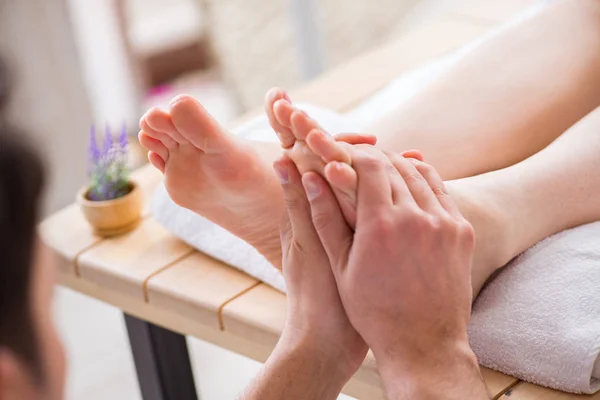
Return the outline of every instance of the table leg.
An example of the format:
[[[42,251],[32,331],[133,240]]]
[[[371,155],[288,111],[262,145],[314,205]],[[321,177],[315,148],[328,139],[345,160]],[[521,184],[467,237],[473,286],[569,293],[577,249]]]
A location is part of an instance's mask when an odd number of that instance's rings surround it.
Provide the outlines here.
[[[143,400],[198,400],[187,347],[185,336],[173,332],[126,314],[124,314],[128,334]]]

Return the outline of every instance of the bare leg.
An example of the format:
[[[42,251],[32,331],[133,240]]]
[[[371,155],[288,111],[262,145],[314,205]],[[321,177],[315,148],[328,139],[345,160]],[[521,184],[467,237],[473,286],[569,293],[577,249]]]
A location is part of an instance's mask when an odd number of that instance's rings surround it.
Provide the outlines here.
[[[550,5],[538,15],[485,42],[427,88],[414,100],[392,112],[367,131],[377,135],[379,148],[390,151],[400,151],[413,148],[421,150],[426,160],[438,170],[445,180],[469,176],[509,166],[530,156],[545,147],[572,125],[600,104],[600,2],[593,0],[571,1],[566,0]]]
[[[552,141],[564,129],[599,103],[600,76],[594,72],[600,70],[600,3],[592,0],[581,0],[577,2],[564,1],[530,22],[536,29],[523,26],[508,34],[508,39],[498,39],[475,52],[403,111],[401,117],[409,120],[398,135],[395,130],[381,128],[380,143],[382,148],[391,151],[400,151],[417,146],[423,149],[426,160],[434,164],[445,177],[460,177],[501,167],[526,157]],[[281,264],[278,230],[279,215],[283,208],[283,201],[278,183],[270,165],[278,153],[273,145],[243,141],[232,136],[207,114],[199,104],[189,97],[180,97],[167,112],[153,109],[142,118],[140,140],[149,150],[150,161],[166,175],[165,182],[170,195],[176,202],[210,219],[252,244],[276,266]],[[268,117],[273,118],[273,103],[285,97],[281,91],[272,91],[267,100]],[[501,85],[498,77],[490,84],[490,71],[502,71],[503,79],[513,79]],[[505,65],[508,58],[524,65]],[[390,125],[401,126],[399,118]],[[460,102],[456,98],[458,93],[464,93]],[[557,53],[569,61],[565,65]],[[476,80],[480,85],[471,85],[470,80]],[[271,121],[276,130],[283,129]],[[569,99],[566,105],[562,98]]]
[[[513,166],[481,175],[448,182],[448,189],[465,215],[474,224],[478,245],[474,266],[480,270],[474,276],[474,287],[480,288],[491,273],[517,255],[543,238],[559,231],[600,219],[600,106],[580,121],[549,146],[531,157]],[[480,218],[481,209],[488,209],[488,220]],[[494,225],[502,228],[490,230]],[[489,223],[493,215],[494,224]]]

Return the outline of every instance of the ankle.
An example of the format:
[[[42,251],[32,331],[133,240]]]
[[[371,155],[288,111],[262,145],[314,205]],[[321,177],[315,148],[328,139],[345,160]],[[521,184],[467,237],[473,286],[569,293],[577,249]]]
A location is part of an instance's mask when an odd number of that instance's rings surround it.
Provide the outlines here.
[[[473,262],[472,283],[474,291],[474,296],[476,296],[489,277],[508,262],[515,256],[515,238],[509,212],[510,206],[503,194],[476,177],[473,177],[447,182],[448,190],[466,219],[472,224],[476,237],[476,247]]]

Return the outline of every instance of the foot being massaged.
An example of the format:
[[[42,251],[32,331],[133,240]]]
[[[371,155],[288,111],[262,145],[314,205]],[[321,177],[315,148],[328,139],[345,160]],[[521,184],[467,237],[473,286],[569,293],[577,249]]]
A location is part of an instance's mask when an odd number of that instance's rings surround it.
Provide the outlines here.
[[[475,238],[470,283],[475,297],[490,277],[512,259],[549,235],[600,219],[600,54],[600,3],[591,0],[579,2],[556,1],[534,17],[511,27],[474,49],[411,100],[384,116],[365,132],[332,136],[314,119],[298,108],[283,89],[274,88],[266,94],[265,113],[281,144],[249,141],[234,136],[213,119],[196,99],[186,95],[173,99],[168,110],[151,109],[141,118],[139,140],[148,150],[149,161],[164,174],[166,190],[175,203],[207,218],[252,245],[277,268],[282,269],[288,286],[290,273],[286,272],[289,249],[282,252],[281,215],[299,215],[294,209],[304,202],[288,195],[301,182],[308,205],[335,195],[337,209],[322,215],[314,209],[303,217],[319,232],[335,226],[336,210],[343,216],[344,226],[357,242],[367,214],[394,238],[393,216],[367,209],[368,196],[427,215],[424,231],[438,229],[450,220],[453,229],[468,248],[470,228]],[[352,324],[373,349],[374,345],[354,322],[341,278],[334,272],[336,284],[329,289],[339,295]],[[419,249],[404,248],[403,257],[427,258]],[[406,235],[426,236],[417,225],[406,227]],[[321,236],[321,242],[333,262],[326,241]]]

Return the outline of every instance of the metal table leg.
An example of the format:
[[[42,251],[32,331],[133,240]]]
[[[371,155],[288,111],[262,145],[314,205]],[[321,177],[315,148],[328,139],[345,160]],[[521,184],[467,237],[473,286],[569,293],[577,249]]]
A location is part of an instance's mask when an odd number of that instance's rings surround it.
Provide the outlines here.
[[[131,316],[124,314],[127,329],[131,348],[134,359],[141,392],[144,400],[198,400],[187,347],[185,336],[176,333]]]

